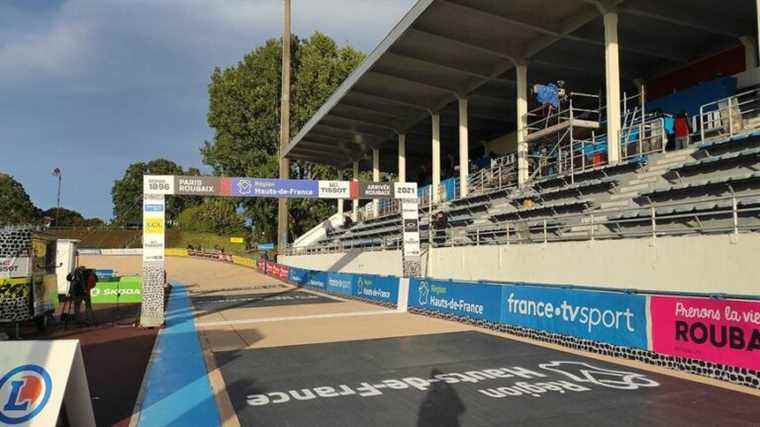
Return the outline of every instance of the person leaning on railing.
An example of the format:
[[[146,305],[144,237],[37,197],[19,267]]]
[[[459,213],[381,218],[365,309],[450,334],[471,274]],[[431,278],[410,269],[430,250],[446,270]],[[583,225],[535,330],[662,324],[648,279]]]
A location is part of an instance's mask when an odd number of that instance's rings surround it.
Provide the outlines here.
[[[678,150],[685,148],[689,145],[689,139],[691,132],[691,127],[689,123],[688,116],[684,110],[680,111],[675,120],[674,129],[675,127],[675,149]]]

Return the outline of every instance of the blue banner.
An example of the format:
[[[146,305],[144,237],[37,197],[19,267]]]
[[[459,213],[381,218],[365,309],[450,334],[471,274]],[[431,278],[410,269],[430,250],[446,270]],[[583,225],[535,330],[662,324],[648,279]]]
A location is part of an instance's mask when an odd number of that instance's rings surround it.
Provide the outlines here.
[[[399,279],[395,277],[385,277],[373,275],[355,275],[354,290],[353,295],[359,297],[382,303],[387,303],[396,305],[398,302],[398,297]]]
[[[257,245],[257,249],[260,250],[273,250],[274,248],[274,243],[260,243],[258,244]]]
[[[304,285],[307,283],[308,275],[307,271],[299,268],[289,267],[288,274],[288,280],[291,284],[298,285]]]
[[[231,178],[230,187],[229,191],[231,196],[244,197],[286,197],[309,198],[317,198],[319,195],[319,186],[318,181],[312,180],[296,180],[252,178]]]
[[[327,273],[323,272],[308,270],[308,278],[305,286],[313,288],[322,290],[326,289],[327,282],[328,278]]]
[[[461,317],[466,317],[477,320],[486,320],[499,323],[501,317],[500,306],[499,302],[502,294],[502,289],[500,285],[474,284],[436,280],[418,279],[410,279],[409,298],[409,306],[416,308],[434,311]]]
[[[351,274],[332,272],[327,273],[327,282],[326,291],[347,296],[351,296],[353,292],[354,275]]]
[[[573,290],[546,287],[503,285],[502,310],[501,323],[524,327],[629,347],[647,349],[646,300],[644,296],[612,292],[604,292]]]

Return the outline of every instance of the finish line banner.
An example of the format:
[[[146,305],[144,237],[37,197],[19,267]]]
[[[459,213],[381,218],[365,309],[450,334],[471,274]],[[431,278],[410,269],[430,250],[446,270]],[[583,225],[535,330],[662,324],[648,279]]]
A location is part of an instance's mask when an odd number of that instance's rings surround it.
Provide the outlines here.
[[[144,180],[144,194],[153,195],[172,195],[271,198],[309,198],[332,199],[409,199],[417,197],[417,183],[384,183],[349,181],[329,181],[278,179],[239,177],[185,176],[153,176],[145,175]]]

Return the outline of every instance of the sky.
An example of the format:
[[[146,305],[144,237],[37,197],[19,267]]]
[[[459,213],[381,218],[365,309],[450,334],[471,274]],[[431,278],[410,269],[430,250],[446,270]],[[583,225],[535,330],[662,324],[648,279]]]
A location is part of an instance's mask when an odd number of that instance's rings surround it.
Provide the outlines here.
[[[0,172],[9,173],[22,183],[36,205],[44,210],[56,205],[56,179],[50,173],[57,167],[63,170],[62,206],[80,212],[87,217],[112,218],[111,187],[130,163],[165,157],[185,167],[203,167],[199,147],[213,135],[206,122],[209,77],[214,67],[235,65],[245,54],[268,39],[281,35],[282,0],[0,0]],[[305,38],[318,29],[342,44],[348,44],[369,53],[411,7],[415,0],[293,0],[293,33]]]

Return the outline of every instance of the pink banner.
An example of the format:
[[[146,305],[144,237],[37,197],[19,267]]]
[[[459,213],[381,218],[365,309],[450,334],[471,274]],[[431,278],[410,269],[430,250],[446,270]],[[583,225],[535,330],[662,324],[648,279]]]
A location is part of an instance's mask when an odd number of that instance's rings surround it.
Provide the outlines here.
[[[704,298],[651,297],[651,314],[653,350],[663,354],[691,358],[760,371],[760,301],[719,300]]]

